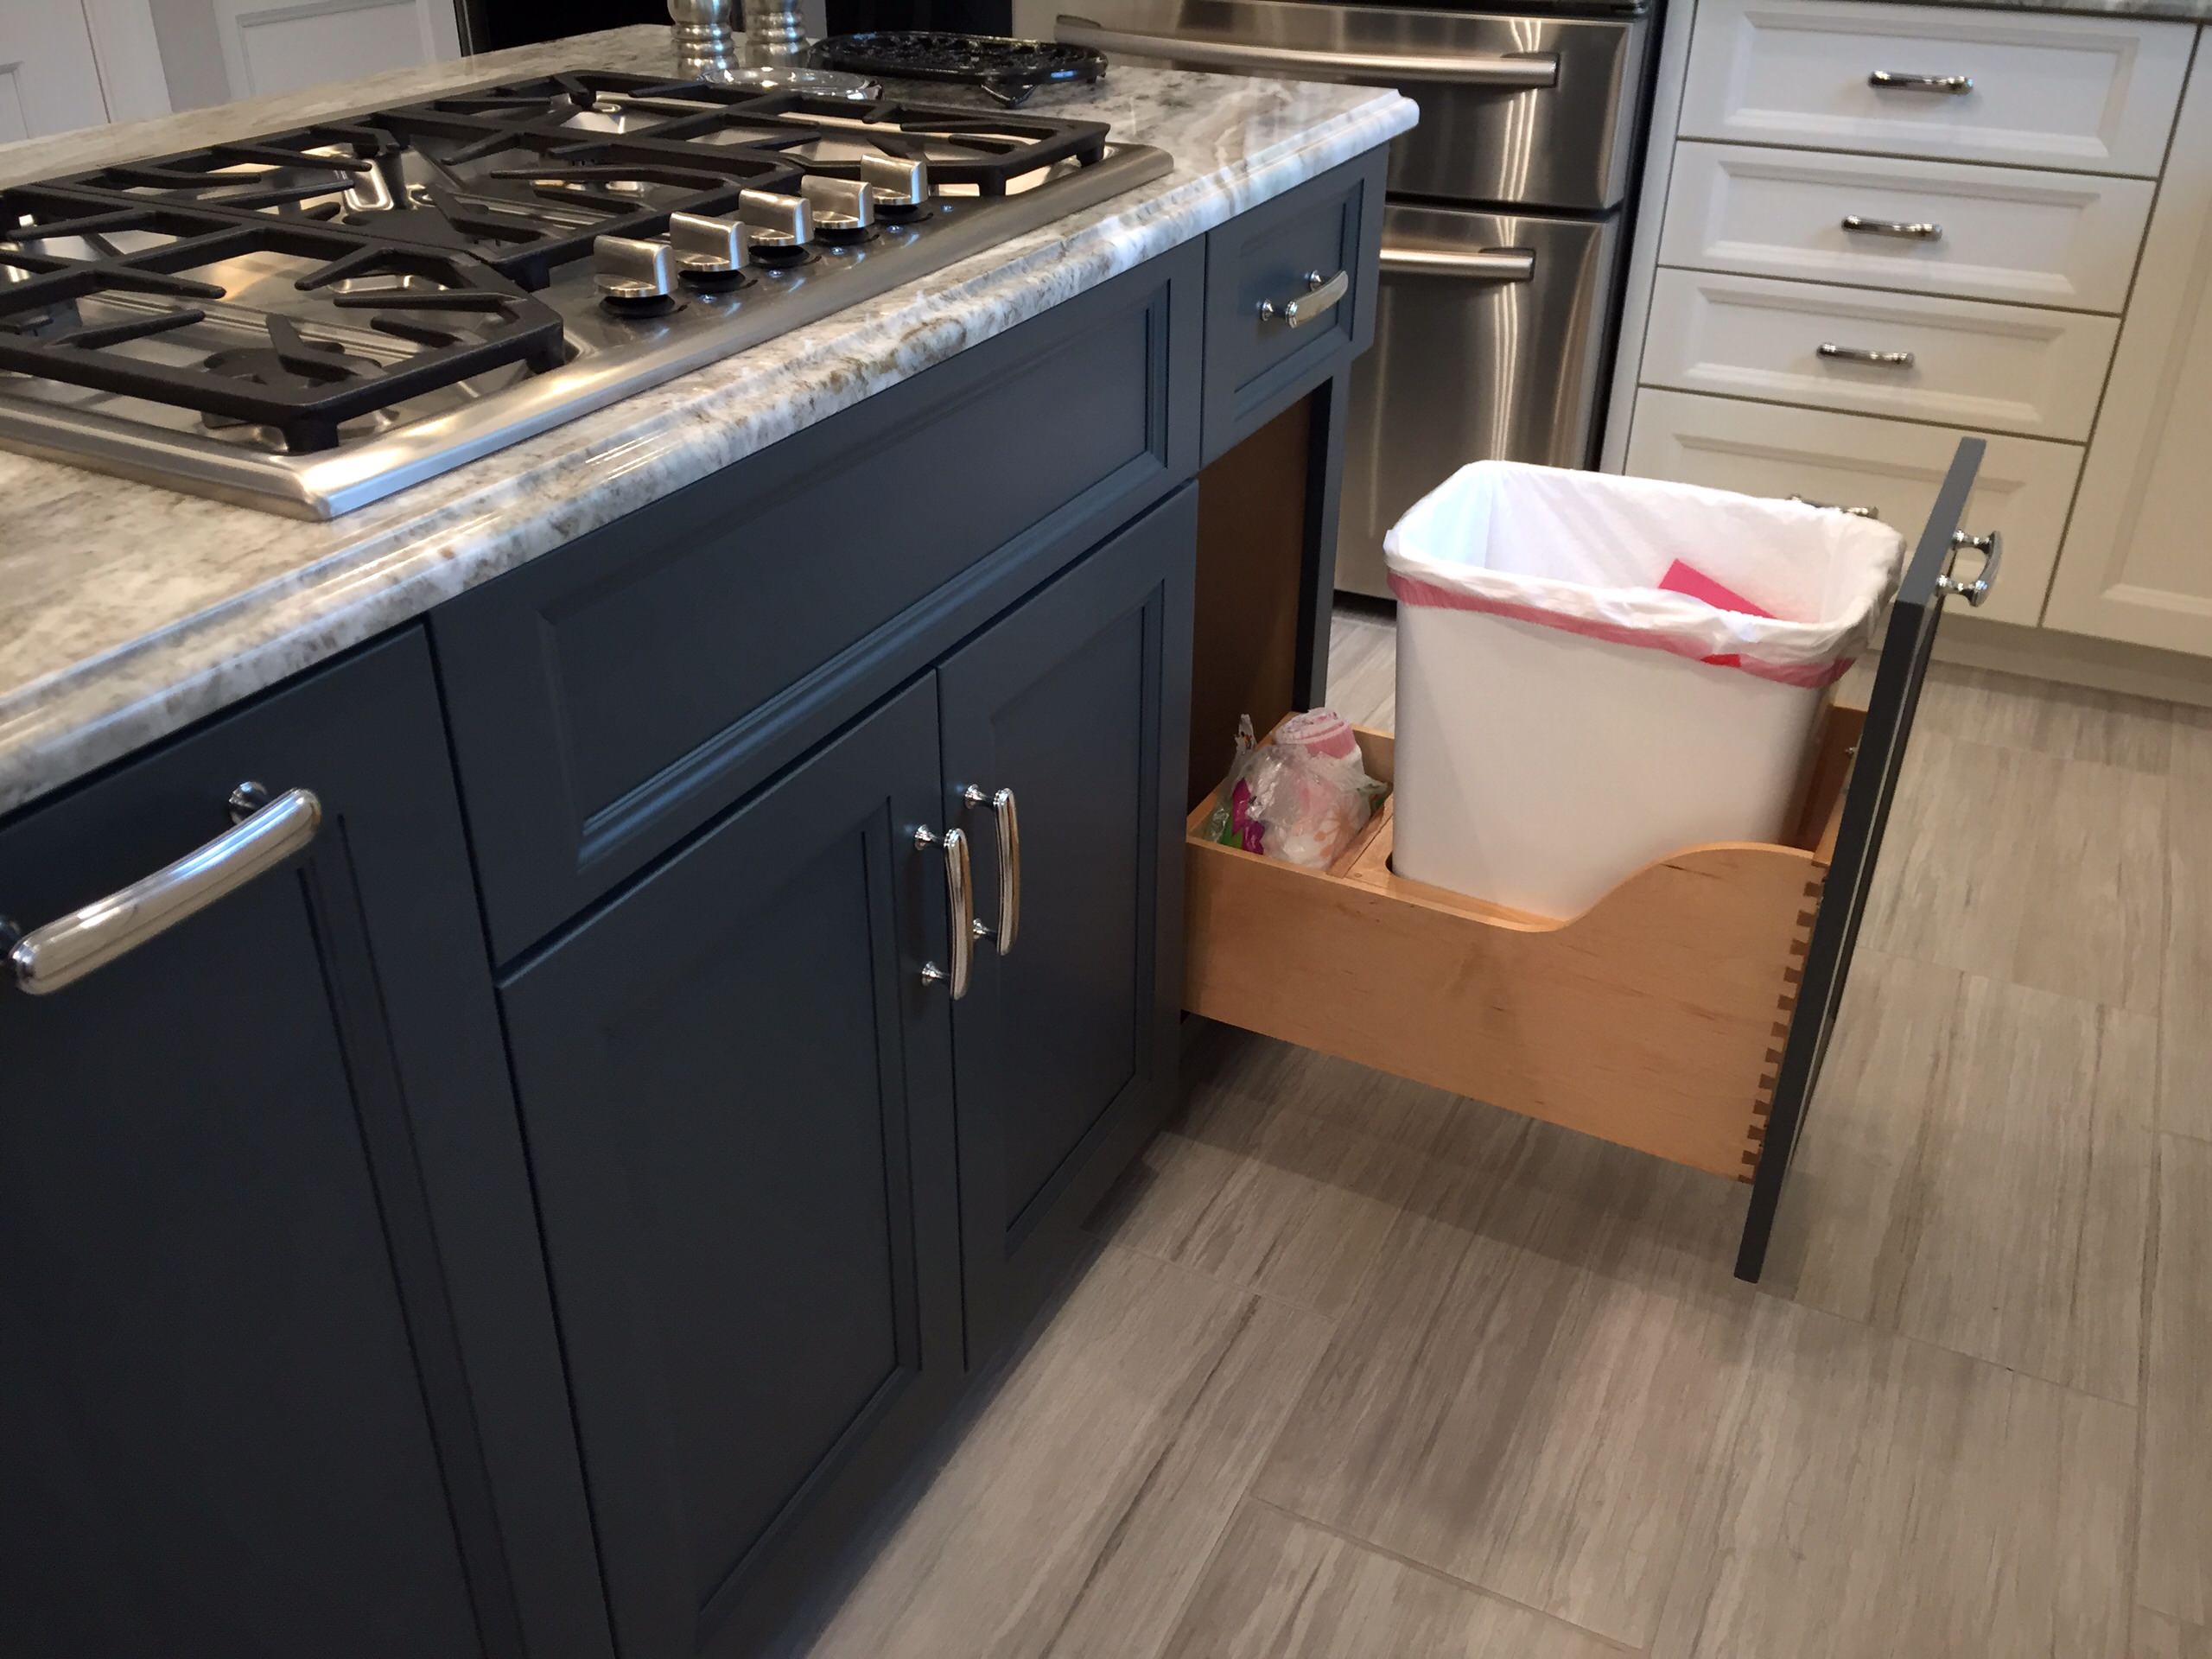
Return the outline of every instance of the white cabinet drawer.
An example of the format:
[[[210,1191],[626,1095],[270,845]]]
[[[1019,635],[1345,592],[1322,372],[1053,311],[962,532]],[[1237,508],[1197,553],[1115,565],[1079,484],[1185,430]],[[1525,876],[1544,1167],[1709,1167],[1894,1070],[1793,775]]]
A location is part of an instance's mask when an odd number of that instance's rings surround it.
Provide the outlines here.
[[[1642,370],[1643,383],[1702,391],[2076,441],[2087,438],[2119,324],[2108,316],[1662,268],[1655,283]],[[1876,365],[1835,354],[1864,352],[1908,356],[1909,361]]]
[[[1681,142],[1676,147],[1659,257],[1666,264],[2115,313],[2122,309],[2156,188],[2147,181],[1955,163]]]
[[[1789,409],[1647,389],[1637,393],[1624,472],[1769,497],[1798,496],[1830,505],[1873,507],[1882,520],[1911,537],[1929,516],[1959,435],[1949,429],[1872,417]],[[2002,532],[2005,550],[2000,575],[1979,617],[2031,626],[2039,620],[2082,455],[2077,446],[1993,435],[1962,522],[1972,533]]]
[[[1864,3],[1859,0],[1700,0],[1679,126],[1680,136],[2150,176],[2157,175],[2187,68],[2194,30],[2187,24],[2126,19]],[[1872,84],[1876,75],[1967,79],[1971,89],[1957,92]]]

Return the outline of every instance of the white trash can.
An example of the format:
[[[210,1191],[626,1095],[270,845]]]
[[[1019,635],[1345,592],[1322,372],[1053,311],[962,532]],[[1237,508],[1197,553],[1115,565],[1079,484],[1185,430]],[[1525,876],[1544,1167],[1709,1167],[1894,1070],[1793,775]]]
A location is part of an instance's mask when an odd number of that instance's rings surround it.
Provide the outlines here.
[[[1385,538],[1386,564],[1399,605],[1394,868],[1398,874],[1546,917],[1573,918],[1643,865],[1701,842],[1778,840],[1799,784],[1810,731],[1827,691],[1866,645],[1900,569],[1902,537],[1880,523],[1827,509],[1682,484],[1485,461],[1465,467],[1410,509]]]

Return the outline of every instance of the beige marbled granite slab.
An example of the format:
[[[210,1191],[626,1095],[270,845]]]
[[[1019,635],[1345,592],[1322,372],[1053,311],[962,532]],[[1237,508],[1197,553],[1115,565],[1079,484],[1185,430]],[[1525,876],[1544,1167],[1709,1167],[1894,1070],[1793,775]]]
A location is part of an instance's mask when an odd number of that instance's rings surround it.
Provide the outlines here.
[[[1039,96],[1033,108],[1109,122],[1120,137],[1165,148],[1176,160],[1169,175],[899,289],[326,524],[306,524],[0,451],[0,812],[23,804],[950,357],[1388,139],[1414,124],[1415,106],[1393,91],[1119,68],[1098,89]],[[16,182],[500,77],[575,67],[657,69],[672,66],[665,29],[641,25],[271,99],[0,149],[0,183]]]

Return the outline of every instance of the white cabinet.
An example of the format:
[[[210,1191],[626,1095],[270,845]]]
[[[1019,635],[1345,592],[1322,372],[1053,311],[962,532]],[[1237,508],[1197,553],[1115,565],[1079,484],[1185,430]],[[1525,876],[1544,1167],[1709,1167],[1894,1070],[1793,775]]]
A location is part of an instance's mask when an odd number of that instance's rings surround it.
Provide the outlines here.
[[[1668,14],[1652,158],[1640,208],[1657,232],[1642,238],[1629,282],[1605,464],[1634,474],[1875,508],[1894,523],[1917,519],[1958,435],[1986,435],[1989,453],[1968,517],[1975,531],[2002,531],[2007,556],[1985,619],[2212,657],[2212,29],[2125,16],[1839,0],[1681,0]],[[2088,648],[2051,641],[2051,659]]]
[[[41,137],[105,122],[108,118],[87,16],[76,0],[7,0],[0,5],[0,143]]]
[[[454,0],[214,0],[214,15],[232,97],[239,99],[299,91],[325,82],[457,57],[460,47]]]
[[[2097,424],[2044,620],[2049,626],[2115,639],[2212,656],[2212,72],[2201,60],[2184,105]]]
[[[2117,314],[2124,305],[2156,188],[2152,181],[1931,161],[1685,142],[1677,145],[1659,258],[1665,264]]]
[[[2118,324],[2098,315],[1774,279],[1662,269],[1654,290],[1643,377],[1645,384],[2055,438],[2079,440],[2088,435]]]
[[[1683,137],[2156,176],[2189,62],[2190,25],[2129,19],[1867,3],[1861,0],[1700,0],[1679,130]]]
[[[1788,408],[1645,388],[1638,395],[1624,471],[1767,497],[1795,496],[1833,506],[1862,509],[1911,537],[1929,515],[1960,434],[1948,429],[1821,410]],[[2041,613],[2082,452],[2075,445],[1993,435],[1962,523],[1973,533],[2002,532],[2005,550],[2001,573],[1980,618],[2033,626]]]

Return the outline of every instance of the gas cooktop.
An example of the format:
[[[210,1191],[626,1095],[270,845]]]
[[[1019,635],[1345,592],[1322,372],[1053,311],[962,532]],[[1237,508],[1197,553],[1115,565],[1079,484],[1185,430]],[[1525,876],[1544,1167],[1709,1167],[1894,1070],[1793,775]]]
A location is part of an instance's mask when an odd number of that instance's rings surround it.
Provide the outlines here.
[[[584,69],[466,92],[0,191],[0,445],[293,516],[327,518],[868,298],[1161,175],[1172,163],[1163,151],[1109,142],[1103,124],[797,92],[770,93]]]

